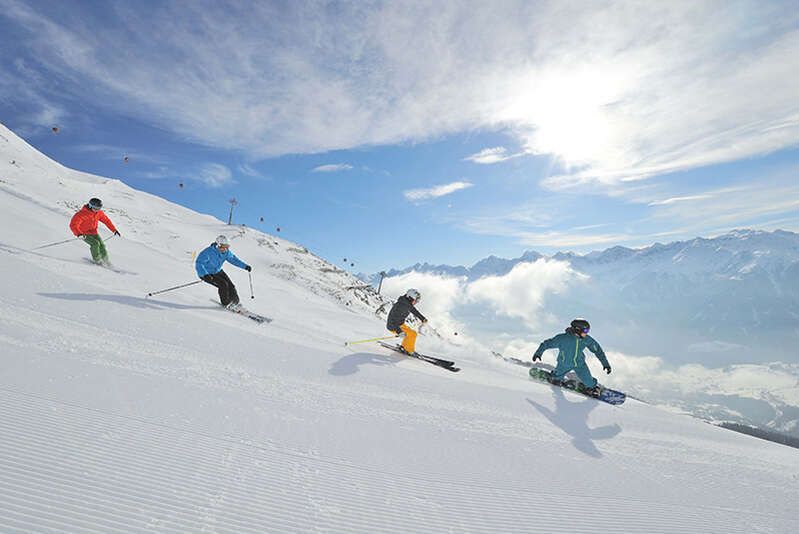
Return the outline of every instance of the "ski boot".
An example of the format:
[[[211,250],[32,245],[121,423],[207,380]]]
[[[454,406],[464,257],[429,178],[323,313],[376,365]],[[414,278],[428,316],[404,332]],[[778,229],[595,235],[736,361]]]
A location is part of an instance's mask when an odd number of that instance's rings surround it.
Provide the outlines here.
[[[551,375],[548,379],[549,383],[555,386],[563,386],[564,382],[562,378],[557,378]]]
[[[595,398],[599,398],[600,395],[602,390],[601,386],[598,384],[592,388],[585,386],[583,386],[583,393],[587,395]]]

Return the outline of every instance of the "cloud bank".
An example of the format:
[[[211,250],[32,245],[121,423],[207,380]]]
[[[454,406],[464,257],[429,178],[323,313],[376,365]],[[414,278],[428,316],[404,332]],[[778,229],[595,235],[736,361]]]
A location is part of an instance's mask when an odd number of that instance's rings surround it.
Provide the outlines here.
[[[12,28],[6,44],[29,50],[29,62],[12,77],[0,77],[1,96],[39,102],[44,123],[59,116],[49,89],[57,78],[61,97],[92,100],[200,143],[243,151],[253,158],[425,140],[453,133],[486,129],[511,132],[527,153],[552,155],[564,168],[544,183],[557,190],[587,183],[616,184],[669,172],[768,153],[799,144],[799,96],[792,82],[799,71],[799,12],[789,3],[737,2],[732,10],[725,1],[652,3],[596,2],[587,5],[529,1],[433,3],[341,3],[334,10],[321,3],[251,4],[204,2],[163,2],[144,10],[119,1],[94,7],[52,4],[45,10],[17,0],[0,0],[0,11]],[[474,155],[484,164],[506,156],[502,150]]]
[[[499,314],[509,317],[519,318],[533,328],[542,324],[542,318],[548,316],[544,308],[545,299],[548,294],[556,294],[567,290],[569,286],[586,280],[587,276],[576,271],[566,262],[542,259],[535,262],[519,263],[505,276],[486,276],[468,284],[465,290],[466,297],[471,301],[486,304]]]

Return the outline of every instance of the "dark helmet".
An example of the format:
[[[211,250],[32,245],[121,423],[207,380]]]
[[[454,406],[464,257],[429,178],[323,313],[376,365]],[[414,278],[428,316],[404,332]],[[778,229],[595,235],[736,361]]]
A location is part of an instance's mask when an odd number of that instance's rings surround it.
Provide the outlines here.
[[[97,198],[91,198],[88,203],[89,207],[94,210],[101,210],[103,205],[101,200]]]
[[[589,322],[585,319],[581,318],[575,318],[570,324],[570,325],[574,332],[579,333],[585,333],[587,334],[590,330],[590,326]]]

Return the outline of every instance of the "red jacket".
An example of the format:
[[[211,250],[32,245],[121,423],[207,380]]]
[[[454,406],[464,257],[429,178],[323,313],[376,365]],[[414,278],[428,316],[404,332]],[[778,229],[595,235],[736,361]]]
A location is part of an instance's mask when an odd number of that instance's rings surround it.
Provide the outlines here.
[[[72,217],[70,224],[70,229],[76,236],[83,235],[98,235],[98,221],[102,222],[113,232],[117,232],[117,230],[111,221],[102,210],[94,211],[90,209],[86,205]]]

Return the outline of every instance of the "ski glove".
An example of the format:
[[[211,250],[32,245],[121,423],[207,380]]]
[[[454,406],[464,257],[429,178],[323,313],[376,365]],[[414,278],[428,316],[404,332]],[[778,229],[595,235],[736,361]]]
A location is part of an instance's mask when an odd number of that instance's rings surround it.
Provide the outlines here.
[[[245,268],[246,271],[250,272],[252,271],[252,267],[249,265],[248,264]]]
[[[213,276],[209,274],[207,274],[203,276],[200,279],[208,283],[213,283]]]
[[[536,353],[532,356],[532,361],[541,361],[542,357],[542,354]]]
[[[115,230],[114,235],[118,236],[122,236],[121,235],[117,230],[116,232]]]
[[[609,363],[603,366],[603,370],[605,370],[607,374],[610,374],[611,372],[611,367]]]

